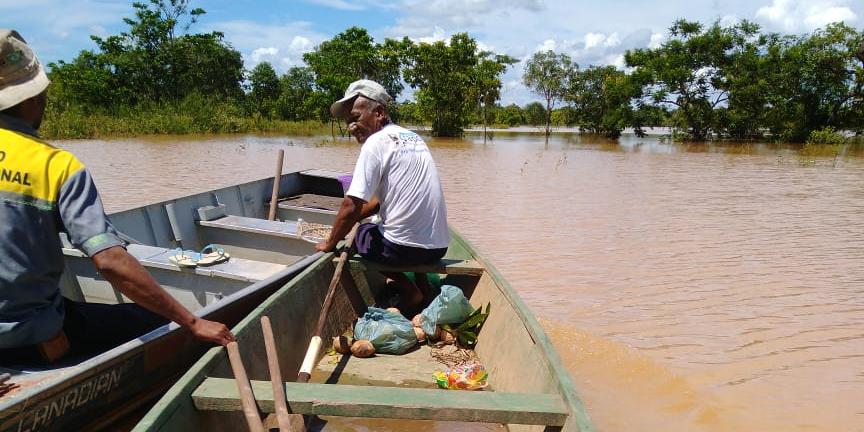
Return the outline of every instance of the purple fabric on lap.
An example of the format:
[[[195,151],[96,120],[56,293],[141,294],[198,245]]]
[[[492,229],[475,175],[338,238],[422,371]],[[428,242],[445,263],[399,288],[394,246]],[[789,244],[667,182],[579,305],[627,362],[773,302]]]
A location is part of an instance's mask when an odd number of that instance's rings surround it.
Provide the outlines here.
[[[441,259],[446,252],[448,248],[432,249],[419,248],[401,245],[391,242],[385,238],[376,224],[367,223],[359,225],[354,244],[358,253],[367,260],[394,266],[407,266],[433,263]]]

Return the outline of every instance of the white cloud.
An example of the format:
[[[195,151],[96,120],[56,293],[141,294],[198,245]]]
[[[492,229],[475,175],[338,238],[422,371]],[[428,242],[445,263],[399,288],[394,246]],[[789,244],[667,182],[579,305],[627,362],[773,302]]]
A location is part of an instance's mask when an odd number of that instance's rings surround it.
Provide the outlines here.
[[[556,49],[556,44],[555,40],[551,39],[545,39],[534,51],[534,52],[538,52],[555,51]]]
[[[290,22],[282,24],[268,25],[246,20],[236,20],[211,24],[210,30],[217,30],[223,32],[227,41],[240,51],[248,69],[263,61],[268,61],[281,73],[294,66],[303,65],[302,55],[307,52],[312,51],[317,44],[332,37],[312,30],[312,24],[305,22]]]
[[[757,19],[762,20],[768,28],[792,33],[812,31],[833,22],[843,21],[850,23],[857,20],[857,14],[840,0],[772,0],[772,5],[760,7],[755,14]]]
[[[279,49],[275,47],[264,47],[262,48],[258,48],[253,51],[250,56],[251,60],[255,63],[259,63],[263,61],[272,61],[275,56],[279,53]]]
[[[587,33],[584,38],[584,45],[585,49],[590,49],[596,46],[598,46],[605,41],[606,37],[604,34],[592,33]]]
[[[431,35],[429,35],[413,38],[414,42],[425,43],[432,43],[449,39],[448,35],[443,28],[436,26],[432,29]]]
[[[666,35],[662,33],[652,33],[649,42],[647,46],[648,48],[653,49],[659,48],[666,39]]]
[[[365,7],[356,3],[351,3],[347,1],[341,0],[305,0],[305,2],[322,6],[343,10],[356,11],[365,9]]]
[[[292,40],[289,46],[289,49],[294,52],[308,52],[313,49],[315,44],[309,39],[305,37],[301,36],[295,36]]]
[[[509,17],[516,13],[522,15],[525,11],[532,12],[538,12],[544,10],[546,4],[541,0],[403,0],[391,8],[399,14],[394,25],[388,27],[384,32],[386,36],[395,37],[400,37],[406,36],[415,40],[434,34],[434,28],[439,27],[445,29],[457,29],[451,33],[470,31],[490,22],[495,22],[501,17]]]

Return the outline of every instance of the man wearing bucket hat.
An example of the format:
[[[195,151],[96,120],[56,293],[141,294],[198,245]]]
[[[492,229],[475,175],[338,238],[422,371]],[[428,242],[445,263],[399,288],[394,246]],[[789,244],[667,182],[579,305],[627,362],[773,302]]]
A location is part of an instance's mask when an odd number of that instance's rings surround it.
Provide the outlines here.
[[[434,161],[424,140],[415,133],[392,123],[386,106],[393,100],[381,85],[371,80],[361,79],[350,84],[342,99],[332,104],[330,110],[334,116],[347,122],[349,132],[362,146],[352,178],[329,238],[317,246],[317,250],[326,251],[334,249],[338,241],[347,235],[354,223],[377,212],[383,221],[379,224],[361,224],[354,241],[358,252],[367,259],[393,266],[409,266],[435,262],[444,256],[450,239],[443,193]],[[384,273],[396,282],[400,290],[401,307],[405,313],[420,306],[429,293],[425,274],[417,274],[419,289],[402,273]]]
[[[16,31],[0,28],[0,363],[21,365],[50,363],[70,352],[86,356],[100,352],[139,336],[171,320],[189,329],[196,337],[211,342],[225,344],[233,340],[233,334],[222,324],[197,318],[164,291],[134,258],[126,252],[124,243],[106,217],[99,196],[89,172],[75,156],[40,140],[37,133],[46,107],[49,81],[41,64],[25,41]],[[79,303],[64,298],[60,293],[59,282],[64,265],[60,232],[64,232],[71,243],[89,256],[102,276],[116,288],[143,307],[133,304],[110,305]]]

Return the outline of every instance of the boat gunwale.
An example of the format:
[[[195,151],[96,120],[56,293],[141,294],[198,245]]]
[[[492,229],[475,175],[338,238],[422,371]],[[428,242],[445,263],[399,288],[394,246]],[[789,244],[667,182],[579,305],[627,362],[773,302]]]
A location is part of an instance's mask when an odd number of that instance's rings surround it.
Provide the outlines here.
[[[484,257],[470,241],[459,235],[462,244],[486,270],[499,287],[499,291],[504,294],[510,304],[517,313],[529,334],[542,351],[545,365],[552,374],[558,386],[559,392],[564,396],[564,400],[571,410],[580,432],[591,432],[595,430],[582,401],[576,390],[575,385],[547,335],[530,309],[490,260]]]

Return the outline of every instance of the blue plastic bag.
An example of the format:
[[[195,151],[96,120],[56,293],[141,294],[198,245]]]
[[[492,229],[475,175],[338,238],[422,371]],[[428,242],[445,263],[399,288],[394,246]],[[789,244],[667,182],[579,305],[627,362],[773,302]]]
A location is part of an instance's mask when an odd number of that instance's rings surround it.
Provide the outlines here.
[[[464,322],[474,310],[474,309],[465,297],[461,289],[455,286],[449,285],[442,285],[441,292],[421,313],[422,317],[422,329],[428,335],[434,335],[436,331],[436,326],[443,324],[458,324]]]
[[[377,353],[402,354],[418,343],[412,323],[400,314],[383,309],[373,307],[369,307],[367,312],[358,321],[354,328],[354,340],[370,340]]]

